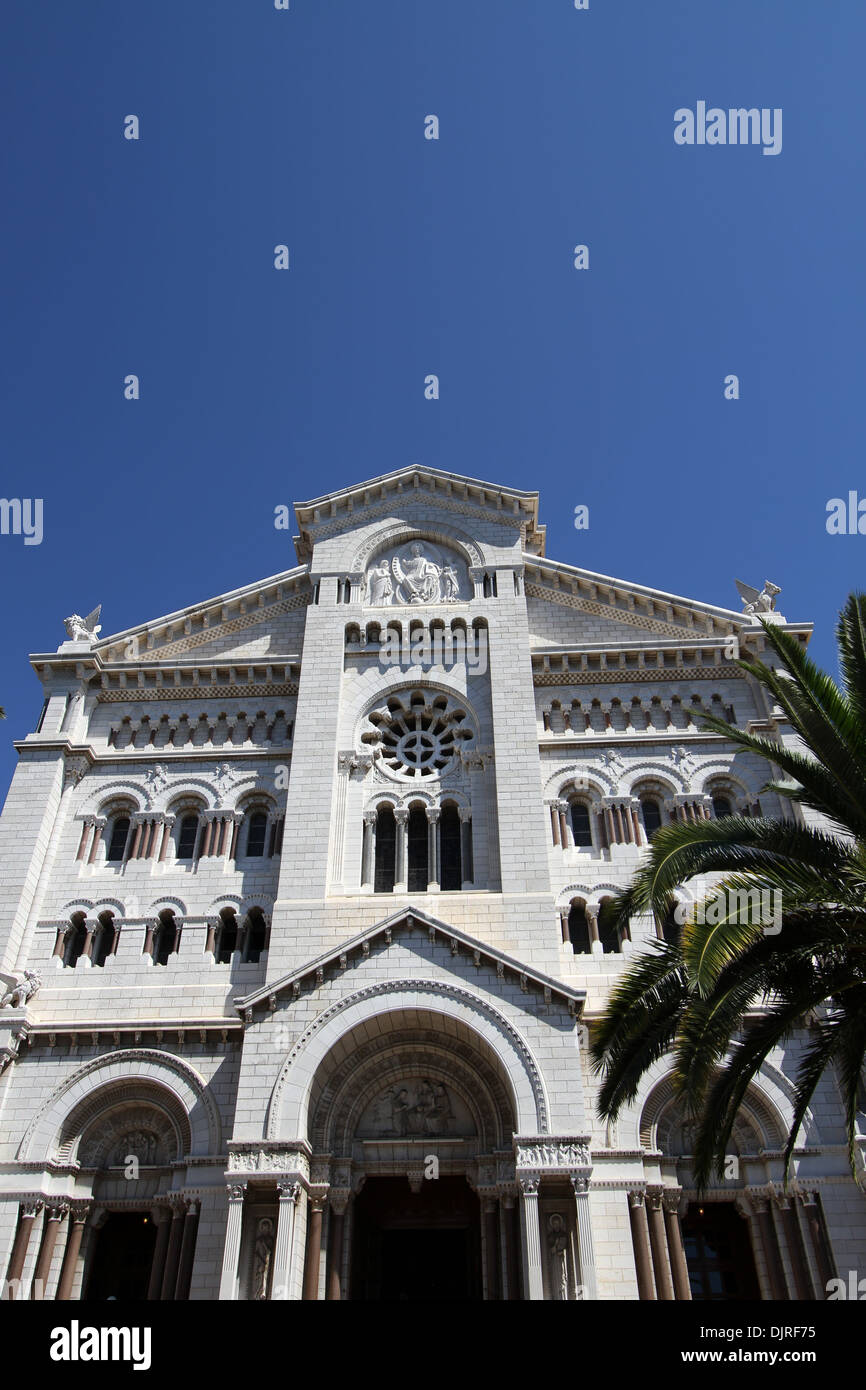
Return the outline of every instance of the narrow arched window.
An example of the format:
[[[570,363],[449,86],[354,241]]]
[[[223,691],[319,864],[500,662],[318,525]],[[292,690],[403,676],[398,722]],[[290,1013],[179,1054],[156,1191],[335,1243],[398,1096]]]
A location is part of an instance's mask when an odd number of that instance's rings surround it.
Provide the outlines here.
[[[124,858],[130,826],[130,817],[124,814],[116,817],[113,822],[106,856],[107,862],[122,862]]]
[[[233,953],[237,950],[238,940],[238,926],[235,912],[230,909],[224,909],[220,915],[221,921],[218,934],[216,954],[216,964],[230,964]]]
[[[258,908],[252,908],[247,915],[243,958],[246,963],[258,963],[261,955],[266,950],[266,925],[262,911]]]
[[[177,850],[177,860],[190,860],[194,858],[199,826],[198,816],[194,814],[187,814],[182,818],[178,835]]]
[[[644,828],[648,839],[651,839],[661,826],[662,822],[661,808],[658,801],[653,798],[641,798],[641,810]]]
[[[87,936],[86,919],[84,913],[76,913],[70,920],[70,925],[67,929],[64,939],[63,964],[65,968],[74,968],[84,949]]]
[[[117,932],[113,920],[113,914],[109,911],[99,914],[99,925],[95,933],[92,948],[92,962],[94,966],[103,967],[107,959],[114,951]]]
[[[590,934],[583,903],[574,901],[571,906],[568,919],[568,936],[575,954],[590,954]]]
[[[393,809],[390,805],[379,806],[376,819],[375,860],[375,870],[374,891],[379,892],[392,892],[395,884],[396,850],[396,824]]]
[[[169,908],[159,913],[159,923],[154,934],[153,951],[153,960],[155,965],[167,965],[169,956],[177,951],[178,939],[178,929],[174,914]]]
[[[248,857],[263,857],[265,849],[267,830],[267,814],[262,811],[255,811],[249,816],[246,852]]]
[[[732,807],[729,798],[720,794],[712,797],[713,814],[715,818],[719,819],[732,816]]]
[[[462,888],[461,826],[457,806],[447,805],[442,808],[440,819],[441,887],[442,891],[458,891]]]
[[[593,844],[589,808],[582,802],[572,802],[570,808],[572,832],[575,846],[592,848]]]
[[[407,886],[409,892],[427,892],[429,880],[428,853],[428,822],[424,808],[416,806],[410,809],[407,828],[407,855],[408,863]]]

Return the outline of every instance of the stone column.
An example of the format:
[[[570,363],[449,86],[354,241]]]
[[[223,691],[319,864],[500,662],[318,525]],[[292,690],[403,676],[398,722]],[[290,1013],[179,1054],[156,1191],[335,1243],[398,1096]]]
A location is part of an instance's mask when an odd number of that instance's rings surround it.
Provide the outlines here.
[[[428,825],[428,891],[439,891],[439,884],[438,825],[440,817],[440,811],[438,807],[426,807],[426,814]]]
[[[31,1286],[30,1296],[32,1300],[41,1301],[45,1300],[55,1245],[65,1211],[63,1204],[50,1204],[45,1207],[44,1211],[42,1236]]]
[[[557,801],[557,809],[560,826],[560,836],[562,848],[566,850],[569,846],[569,829],[567,815],[567,803],[564,801]]]
[[[826,1298],[828,1284],[835,1274],[834,1264],[826,1235],[819,1203],[819,1194],[815,1191],[802,1191],[800,1195],[809,1231],[823,1293]]]
[[[75,858],[79,861],[83,860],[85,856],[87,843],[92,825],[91,818],[85,818],[82,827],[81,836]]]
[[[484,1199],[486,1292],[487,1301],[497,1301],[501,1298],[499,1273],[500,1269],[499,1234],[499,1205],[496,1197]]]
[[[521,1223],[523,1242],[523,1260],[527,1298],[531,1301],[543,1301],[543,1289],[538,1201],[539,1177],[519,1177],[519,1183],[521,1198]]]
[[[184,1220],[176,1288],[174,1296],[176,1300],[186,1301],[189,1297],[195,1252],[200,1209],[200,1201],[192,1200],[189,1204]]]
[[[172,1202],[173,1212],[160,1296],[160,1301],[174,1301],[175,1293],[185,1217],[185,1202],[176,1198]]]
[[[461,886],[463,890],[469,889],[474,886],[474,868],[472,830],[472,814],[470,808],[460,807],[458,813],[461,826],[461,869],[462,881]]]
[[[597,944],[600,944],[599,930],[598,932],[599,905],[586,905],[584,911],[589,930],[590,942],[590,949]]]
[[[787,1194],[776,1194],[774,1200],[781,1215],[781,1219],[787,1242],[790,1263],[797,1300],[809,1300],[814,1298],[806,1266],[801,1233],[791,1199]]]
[[[220,1300],[238,1300],[238,1266],[240,1249],[245,1183],[227,1186],[228,1200],[228,1215],[219,1296]]]
[[[139,854],[139,850],[143,829],[143,821],[138,819],[134,822],[135,826],[131,849],[129,853],[129,859],[136,859]]]
[[[278,1184],[279,1208],[275,1247],[273,1279],[271,1297],[272,1301],[287,1301],[290,1296],[289,1285],[290,1281],[296,1205],[301,1193],[301,1185],[297,1182],[284,1182]]]
[[[653,1279],[647,1222],[644,1206],[644,1193],[641,1189],[628,1193],[629,1214],[639,1296],[640,1301],[656,1301],[656,1296]]]
[[[786,1301],[788,1296],[777,1237],[773,1223],[768,1196],[749,1193],[749,1199],[753,1208],[755,1222],[760,1236],[773,1301]]]
[[[559,823],[559,818],[558,811],[556,807],[556,803],[550,802],[549,806],[551,822],[552,837],[554,846],[559,846],[560,842]]]
[[[329,1250],[326,1283],[326,1300],[331,1301],[342,1301],[342,1272],[343,1266],[345,1221],[349,1198],[349,1192],[339,1192],[333,1189],[329,1192],[330,1212]]]
[[[159,1301],[172,1222],[170,1210],[163,1206],[151,1209],[151,1217],[157,1228],[157,1234],[147,1295],[147,1301]]]
[[[375,829],[377,816],[375,811],[366,811],[363,818],[362,870],[361,874],[362,886],[374,887],[375,856]]]
[[[507,1301],[517,1301],[519,1297],[519,1275],[516,1254],[515,1229],[515,1196],[508,1192],[501,1197],[501,1221],[503,1241],[503,1260],[505,1283],[504,1293]]]
[[[5,1286],[0,1297],[4,1301],[14,1301],[18,1298],[20,1290],[20,1281],[33,1228],[33,1223],[43,1204],[40,1200],[25,1200],[20,1203],[18,1224],[6,1276]]]
[[[395,840],[395,877],[394,892],[407,892],[407,881],[408,849],[407,842],[409,811],[404,807],[398,807],[393,811],[396,824]]]
[[[318,1297],[319,1276],[320,1272],[323,1214],[326,1197],[322,1194],[310,1194],[308,1210],[308,1234],[302,1298],[306,1301],[316,1301]]]
[[[559,910],[561,929],[562,942],[567,945],[570,944],[569,926],[570,908],[562,906]]]
[[[681,1192],[677,1190],[663,1192],[663,1205],[669,1255],[674,1287],[674,1296],[678,1301],[691,1301],[692,1296],[679,1216],[679,1206],[681,1198]]]
[[[588,1174],[571,1174],[571,1181],[575,1196],[578,1240],[579,1272],[579,1282],[583,1287],[586,1300],[598,1300],[598,1295],[594,1245],[590,1213],[589,1196],[590,1179]]]
[[[647,1189],[646,1198],[654,1272],[658,1299],[662,1301],[672,1301],[674,1297],[672,1282],[668,1265],[666,1236],[662,1208],[662,1188]]]
[[[93,865],[101,840],[103,831],[107,822],[105,818],[96,818],[93,823],[94,825],[94,831],[87,863]]]
[[[88,1210],[86,1206],[73,1205],[70,1211],[67,1224],[67,1236],[56,1296],[56,1301],[70,1301]]]

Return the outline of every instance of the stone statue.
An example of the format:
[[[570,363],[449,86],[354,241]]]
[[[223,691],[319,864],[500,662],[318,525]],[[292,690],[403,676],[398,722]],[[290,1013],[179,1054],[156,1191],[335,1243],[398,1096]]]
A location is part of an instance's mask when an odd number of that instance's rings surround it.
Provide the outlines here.
[[[272,1218],[262,1218],[258,1223],[254,1250],[253,1279],[251,1295],[253,1300],[266,1300],[268,1296],[268,1287],[275,1241],[274,1224]]]
[[[410,557],[403,568],[398,556],[393,557],[391,569],[398,586],[398,593],[404,602],[414,604],[436,602],[439,597],[439,584],[440,570],[438,566],[423,555],[422,546],[416,542],[410,548]]]
[[[71,641],[91,643],[95,642],[102,627],[97,625],[101,610],[101,603],[84,618],[77,614],[73,614],[63,620],[68,637]]]
[[[452,565],[447,565],[442,569],[441,580],[441,597],[444,602],[455,602],[459,597],[459,585],[456,573]]]
[[[774,611],[776,596],[781,593],[781,588],[769,581],[765,581],[764,589],[760,592],[738,580],[734,580],[743,604],[743,613],[753,617]]]
[[[568,1234],[562,1214],[554,1212],[548,1217],[547,1245],[551,1263],[551,1282],[555,1301],[568,1301],[569,1296],[568,1273]]]
[[[0,999],[0,1008],[10,1005],[17,1008],[24,1007],[35,994],[41,986],[42,980],[38,973],[30,970],[24,970],[23,972],[7,973],[0,971],[0,979],[6,986],[6,991]]]
[[[374,567],[369,576],[369,603],[375,607],[390,605],[393,597],[393,587],[390,569],[386,560],[382,560],[380,564]]]

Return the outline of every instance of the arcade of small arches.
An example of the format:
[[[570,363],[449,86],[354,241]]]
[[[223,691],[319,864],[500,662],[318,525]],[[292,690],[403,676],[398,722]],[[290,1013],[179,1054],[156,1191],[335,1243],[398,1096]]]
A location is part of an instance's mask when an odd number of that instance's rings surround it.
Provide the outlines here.
[[[629,732],[698,733],[699,729],[691,712],[691,707],[724,719],[730,723],[736,723],[735,708],[715,692],[706,703],[698,693],[685,700],[676,694],[666,697],[656,694],[635,695],[628,701],[615,696],[608,702],[597,697],[582,701],[577,697],[569,701],[555,699],[541,708],[543,732],[557,734],[604,735]]]
[[[75,859],[82,865],[95,868],[110,867],[123,872],[128,863],[144,861],[194,869],[203,861],[225,863],[275,857],[281,855],[285,816],[268,797],[256,796],[237,809],[206,806],[202,797],[186,795],[175,801],[169,811],[141,810],[130,798],[116,797],[105,804],[96,815],[84,815]]]
[[[586,850],[597,854],[614,846],[631,845],[644,848],[663,824],[691,823],[737,815],[761,816],[760,802],[750,800],[744,790],[729,779],[712,777],[701,792],[679,792],[654,777],[638,776],[627,794],[607,794],[598,786],[587,787],[580,783],[565,784],[557,796],[547,801],[553,846],[563,850]]]
[[[121,939],[133,931],[141,934],[141,961],[156,966],[167,966],[173,956],[180,956],[183,939],[188,936],[201,947],[203,963],[219,965],[257,964],[268,950],[270,941],[269,917],[261,906],[252,905],[242,912],[234,905],[223,906],[216,914],[205,918],[189,918],[174,904],[162,908],[153,916],[143,920],[128,921],[107,907],[90,916],[83,910],[73,910],[68,920],[57,924],[52,960],[58,968],[68,969],[93,967],[104,968],[117,954]]]

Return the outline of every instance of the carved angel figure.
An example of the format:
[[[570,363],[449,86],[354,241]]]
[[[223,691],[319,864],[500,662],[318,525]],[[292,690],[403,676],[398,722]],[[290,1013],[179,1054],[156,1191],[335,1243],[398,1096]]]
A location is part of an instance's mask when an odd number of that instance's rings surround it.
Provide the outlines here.
[[[30,970],[26,970],[22,972],[8,973],[0,971],[0,979],[6,987],[6,991],[0,999],[0,1008],[10,1005],[14,1007],[24,1007],[29,999],[41,988],[42,980],[38,973]]]
[[[382,560],[380,564],[374,567],[369,576],[369,601],[372,606],[386,606],[391,604],[393,593],[393,587],[391,577],[391,572],[388,566],[387,560]]]
[[[101,603],[84,618],[77,614],[73,614],[63,620],[68,637],[73,641],[87,642],[91,643],[96,641],[102,626],[97,626],[101,610]]]
[[[410,557],[403,568],[398,556],[392,558],[392,571],[398,586],[398,592],[404,601],[413,604],[438,601],[440,569],[435,563],[427,559],[423,554],[421,545],[416,542],[410,548]]]
[[[774,611],[776,596],[781,592],[781,588],[769,581],[765,581],[764,589],[760,592],[738,580],[734,580],[743,603],[743,610],[744,614],[751,616]]]

